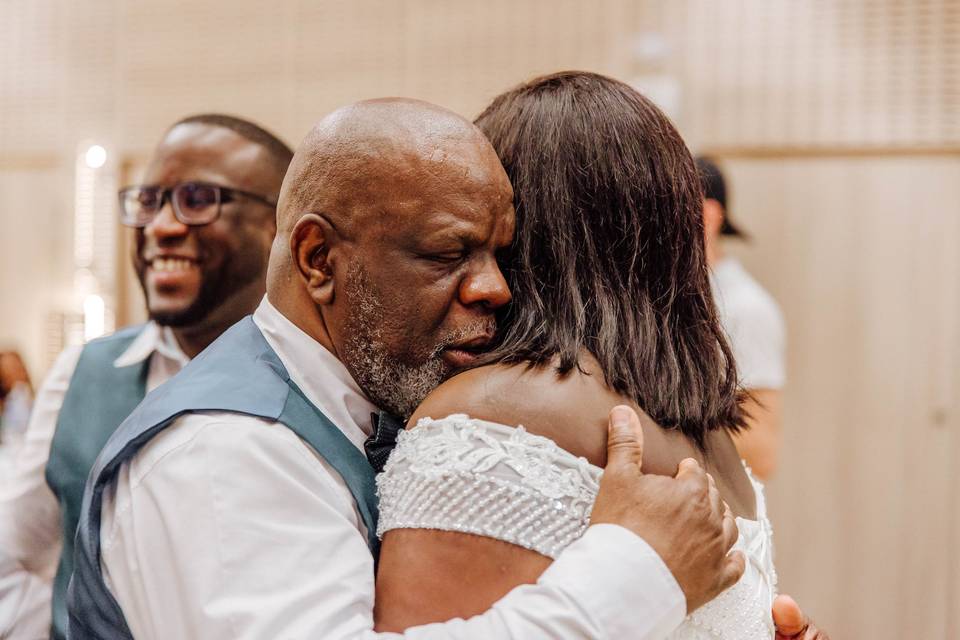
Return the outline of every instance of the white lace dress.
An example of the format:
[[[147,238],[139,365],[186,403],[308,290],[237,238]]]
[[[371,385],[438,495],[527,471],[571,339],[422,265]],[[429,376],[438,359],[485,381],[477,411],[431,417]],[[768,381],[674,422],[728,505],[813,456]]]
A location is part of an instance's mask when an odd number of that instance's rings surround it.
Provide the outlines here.
[[[441,420],[422,419],[415,429],[400,432],[397,444],[377,482],[380,501],[379,535],[397,528],[435,529],[471,533],[510,542],[554,558],[586,529],[603,470],[560,448],[551,440],[528,433],[521,427],[515,428],[455,414]],[[772,556],[772,532],[766,514],[762,485],[751,476],[757,499],[757,521],[738,518],[739,538],[734,548],[744,551],[747,561],[746,572],[738,583],[687,617],[670,638],[676,640],[770,640],[774,634],[770,611],[777,583]]]

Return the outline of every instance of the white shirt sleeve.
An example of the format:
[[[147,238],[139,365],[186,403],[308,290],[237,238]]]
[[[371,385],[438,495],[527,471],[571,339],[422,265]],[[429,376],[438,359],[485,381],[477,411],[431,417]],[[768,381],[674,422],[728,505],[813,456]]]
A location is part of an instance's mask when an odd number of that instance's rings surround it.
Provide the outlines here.
[[[785,324],[781,313],[775,302],[767,297],[759,297],[743,302],[730,323],[730,336],[743,387],[749,389],[782,389],[786,381],[786,353]]]
[[[49,632],[51,620],[51,588],[62,544],[59,503],[45,481],[45,470],[56,425],[65,394],[81,353],[81,347],[73,347],[62,352],[38,392],[22,445],[17,450],[11,471],[0,488],[0,638],[44,638]]]
[[[105,492],[101,524],[102,564],[107,584],[121,605],[133,635],[140,640],[176,638],[234,639],[321,638],[332,640],[391,638],[433,639],[542,638],[662,638],[683,621],[686,601],[673,576],[652,549],[636,535],[614,525],[596,525],[563,552],[536,584],[517,587],[483,615],[410,629],[403,634],[378,634],[373,631],[374,571],[361,520],[345,484],[323,459],[286,427],[257,418],[218,413],[188,415],[159,435],[121,469],[116,483]]]

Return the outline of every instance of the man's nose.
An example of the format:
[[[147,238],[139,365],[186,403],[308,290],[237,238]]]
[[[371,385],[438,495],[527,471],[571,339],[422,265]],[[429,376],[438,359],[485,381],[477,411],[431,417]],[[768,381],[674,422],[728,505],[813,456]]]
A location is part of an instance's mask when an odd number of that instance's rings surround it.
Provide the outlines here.
[[[480,304],[492,310],[501,307],[510,302],[512,295],[505,279],[495,259],[491,257],[486,262],[481,269],[469,275],[462,281],[459,294],[461,303],[467,306]]]
[[[180,237],[185,237],[189,232],[189,226],[177,219],[173,210],[173,206],[171,201],[167,200],[151,221],[144,228],[144,232],[147,237],[151,237],[156,241],[161,242],[164,240]]]

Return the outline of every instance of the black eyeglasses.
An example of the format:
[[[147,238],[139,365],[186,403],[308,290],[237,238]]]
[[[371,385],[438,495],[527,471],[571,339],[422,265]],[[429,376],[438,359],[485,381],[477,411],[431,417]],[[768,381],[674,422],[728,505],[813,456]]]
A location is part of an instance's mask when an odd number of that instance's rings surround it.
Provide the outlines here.
[[[200,182],[183,182],[170,187],[144,186],[145,185],[127,187],[119,191],[119,199],[121,222],[125,225],[137,228],[142,228],[149,224],[164,206],[165,201],[169,198],[176,218],[185,225],[198,226],[209,224],[216,220],[220,214],[221,205],[226,202],[230,202],[241,196],[274,208],[277,203],[263,196],[238,189]]]

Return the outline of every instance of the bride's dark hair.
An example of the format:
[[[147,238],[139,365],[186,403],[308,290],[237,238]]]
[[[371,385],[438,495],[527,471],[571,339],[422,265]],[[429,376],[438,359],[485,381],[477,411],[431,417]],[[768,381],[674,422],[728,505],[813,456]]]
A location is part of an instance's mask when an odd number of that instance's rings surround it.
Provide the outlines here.
[[[712,301],[704,250],[701,183],[691,154],[668,118],[651,102],[624,83],[590,72],[564,72],[541,77],[498,96],[475,121],[494,146],[514,187],[517,216],[516,236],[503,267],[514,298],[500,319],[501,332],[490,361],[544,364],[558,356],[561,375],[577,366],[582,348],[590,351],[599,362],[609,386],[633,400],[664,428],[676,428],[703,447],[706,432],[723,427],[736,430],[743,425],[735,364]]]

